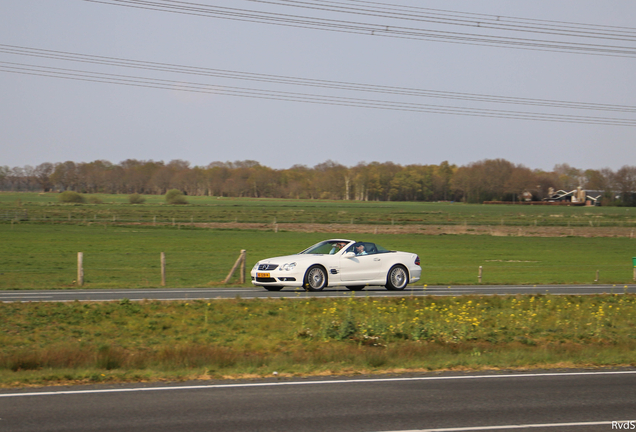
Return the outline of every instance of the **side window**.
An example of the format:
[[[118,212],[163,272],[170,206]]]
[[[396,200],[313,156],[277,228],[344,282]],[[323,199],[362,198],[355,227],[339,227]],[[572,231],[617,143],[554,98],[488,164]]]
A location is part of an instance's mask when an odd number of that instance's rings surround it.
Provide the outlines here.
[[[365,249],[367,252],[367,254],[375,254],[378,252],[375,244],[373,243],[365,243]]]
[[[377,250],[374,243],[364,242],[357,242],[348,248],[346,252],[353,252],[357,256],[374,254],[377,253]]]

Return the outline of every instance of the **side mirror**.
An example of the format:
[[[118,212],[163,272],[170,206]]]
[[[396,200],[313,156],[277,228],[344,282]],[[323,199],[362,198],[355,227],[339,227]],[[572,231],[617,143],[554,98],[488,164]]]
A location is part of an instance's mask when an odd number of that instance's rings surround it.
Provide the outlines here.
[[[354,258],[356,256],[354,252],[347,252],[345,253],[344,253],[343,257],[348,258]]]

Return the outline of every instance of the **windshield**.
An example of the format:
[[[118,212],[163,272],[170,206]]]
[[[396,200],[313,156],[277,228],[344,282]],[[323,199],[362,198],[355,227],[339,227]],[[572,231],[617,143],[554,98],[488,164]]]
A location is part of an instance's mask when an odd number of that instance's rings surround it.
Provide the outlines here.
[[[312,246],[304,251],[300,252],[300,254],[334,254],[338,252],[350,242],[343,240],[327,240],[329,241],[324,241]]]
[[[349,240],[335,239],[337,240],[329,240],[318,243],[299,253],[300,254],[313,254],[332,255],[339,252],[348,245],[350,245],[345,252],[352,252],[358,255],[363,255],[383,253],[392,252],[383,247],[374,243],[368,242],[353,242]]]

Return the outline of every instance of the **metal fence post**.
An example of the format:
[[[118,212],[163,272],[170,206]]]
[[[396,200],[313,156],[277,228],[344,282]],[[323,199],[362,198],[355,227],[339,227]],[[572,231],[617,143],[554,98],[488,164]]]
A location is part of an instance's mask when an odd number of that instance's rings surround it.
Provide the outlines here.
[[[166,268],[165,253],[161,252],[160,256],[161,266],[161,286],[165,286],[166,284]]]
[[[83,252],[78,252],[77,261],[77,282],[78,286],[83,286],[84,282],[83,260]]]

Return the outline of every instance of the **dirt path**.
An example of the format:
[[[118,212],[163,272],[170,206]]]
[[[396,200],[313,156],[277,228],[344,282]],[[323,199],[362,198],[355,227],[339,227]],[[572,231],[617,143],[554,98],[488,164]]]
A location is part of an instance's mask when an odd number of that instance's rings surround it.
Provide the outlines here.
[[[311,232],[337,234],[346,233],[369,234],[411,234],[434,235],[455,235],[462,234],[501,236],[541,237],[621,237],[636,238],[635,228],[623,227],[578,227],[574,228],[562,227],[536,227],[532,226],[524,227],[502,226],[428,225],[375,225],[353,224],[298,224],[284,223],[276,224],[244,223],[193,223],[194,226],[204,228],[229,229],[264,230],[273,230],[297,232]],[[181,224],[186,226],[192,224]]]

